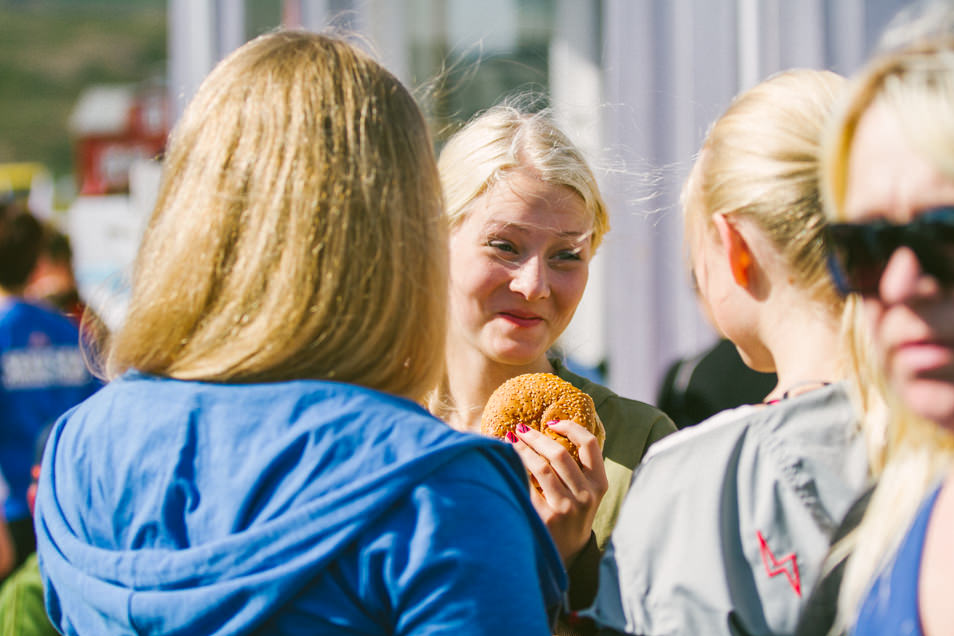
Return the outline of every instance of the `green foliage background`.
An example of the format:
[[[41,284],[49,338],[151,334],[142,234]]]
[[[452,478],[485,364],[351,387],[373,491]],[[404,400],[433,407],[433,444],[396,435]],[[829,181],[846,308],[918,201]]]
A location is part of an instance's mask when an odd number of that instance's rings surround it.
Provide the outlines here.
[[[163,79],[165,75],[166,41],[166,0],[0,0],[0,161],[38,161],[47,165],[57,177],[73,172],[72,140],[67,129],[69,115],[84,87],[97,83],[130,83]]]

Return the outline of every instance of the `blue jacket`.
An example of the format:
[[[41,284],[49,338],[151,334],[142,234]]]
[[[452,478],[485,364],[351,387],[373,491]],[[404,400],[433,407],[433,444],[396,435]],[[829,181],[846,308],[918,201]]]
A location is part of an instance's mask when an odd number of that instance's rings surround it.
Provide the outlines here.
[[[46,448],[36,507],[38,550],[51,619],[64,634],[455,634],[459,635],[550,634],[545,608],[558,603],[566,582],[559,556],[529,501],[524,469],[514,451],[501,442],[453,431],[413,402],[357,386],[317,381],[232,385],[174,381],[129,372],[58,421]]]
[[[31,470],[37,458],[37,444],[40,433],[66,411],[90,395],[101,385],[87,370],[79,344],[79,329],[67,318],[53,310],[12,298],[0,303],[0,467],[9,485],[10,493],[4,504],[4,516],[9,521],[28,518],[30,514],[25,495],[31,482]]]

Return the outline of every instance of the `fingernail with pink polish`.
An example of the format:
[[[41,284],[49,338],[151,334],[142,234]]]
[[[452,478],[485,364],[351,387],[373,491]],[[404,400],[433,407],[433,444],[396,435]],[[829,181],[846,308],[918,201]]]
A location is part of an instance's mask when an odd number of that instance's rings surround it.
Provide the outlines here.
[[[505,435],[506,440],[511,443],[515,443],[516,442],[518,438],[511,431],[507,431]]]
[[[547,421],[546,424],[547,426],[551,426],[558,423],[560,421],[558,420],[549,420],[551,421]]]
[[[520,423],[516,425],[516,430],[521,433],[526,433],[529,429],[525,424],[521,423]]]

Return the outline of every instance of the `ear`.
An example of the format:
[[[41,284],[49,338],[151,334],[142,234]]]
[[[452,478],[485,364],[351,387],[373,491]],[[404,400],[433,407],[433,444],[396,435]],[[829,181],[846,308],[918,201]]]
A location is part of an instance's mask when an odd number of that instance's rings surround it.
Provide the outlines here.
[[[728,262],[736,284],[748,290],[751,280],[751,271],[753,263],[753,254],[744,237],[735,225],[723,214],[714,214],[712,220],[717,231],[723,247],[724,255]]]

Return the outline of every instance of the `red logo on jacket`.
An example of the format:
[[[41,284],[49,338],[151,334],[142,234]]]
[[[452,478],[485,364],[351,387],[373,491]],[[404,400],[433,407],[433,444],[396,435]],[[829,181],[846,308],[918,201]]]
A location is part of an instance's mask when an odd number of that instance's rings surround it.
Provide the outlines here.
[[[795,552],[789,554],[778,560],[768,546],[767,542],[761,532],[757,530],[757,536],[760,546],[760,551],[764,566],[769,577],[774,577],[780,574],[784,574],[797,595],[801,597],[801,590],[799,570]]]

